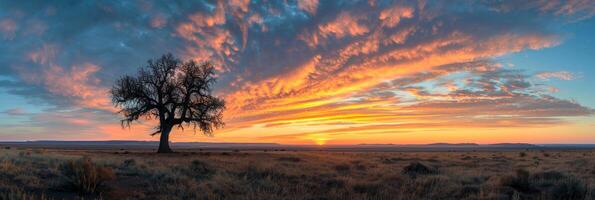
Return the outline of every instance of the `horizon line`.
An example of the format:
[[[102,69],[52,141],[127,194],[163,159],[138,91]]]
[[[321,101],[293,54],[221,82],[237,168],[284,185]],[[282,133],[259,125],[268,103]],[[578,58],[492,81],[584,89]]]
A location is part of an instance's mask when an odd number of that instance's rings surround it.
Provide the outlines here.
[[[417,143],[363,143],[341,144],[325,144],[321,145],[317,144],[293,144],[270,142],[210,142],[206,141],[174,142],[172,140],[171,144],[180,143],[198,143],[221,144],[270,144],[292,146],[338,146],[361,145],[501,145],[505,144],[512,145],[516,144],[519,145],[595,145],[595,143],[540,143],[518,142],[508,142],[486,143],[464,142],[457,142],[453,143],[447,142]],[[39,142],[156,142],[160,142],[157,140],[0,140],[0,143],[16,143]]]

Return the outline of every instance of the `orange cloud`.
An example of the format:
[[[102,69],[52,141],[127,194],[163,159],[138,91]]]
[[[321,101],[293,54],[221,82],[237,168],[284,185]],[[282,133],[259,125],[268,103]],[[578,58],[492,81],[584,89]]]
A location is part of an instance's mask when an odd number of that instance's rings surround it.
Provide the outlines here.
[[[394,27],[399,23],[402,18],[409,18],[413,17],[414,11],[415,10],[409,7],[397,6],[395,6],[384,10],[380,12],[379,18],[382,22],[383,26],[389,27],[390,28]]]
[[[305,32],[298,36],[302,40],[306,42],[310,47],[314,47],[318,45],[320,41],[321,41],[331,36],[338,38],[342,38],[348,36],[355,36],[362,35],[369,32],[369,28],[362,24],[360,24],[359,20],[364,17],[358,16],[354,16],[347,12],[341,12],[335,19],[326,23],[319,25],[315,31],[309,32]]]
[[[307,12],[311,14],[311,15],[315,15],[317,10],[318,4],[319,3],[318,0],[298,0],[298,8]]]
[[[85,63],[71,66],[70,69],[66,69],[54,63],[55,57],[58,51],[57,46],[45,44],[40,50],[28,53],[27,58],[41,66],[41,71],[33,71],[25,69],[20,69],[21,77],[27,82],[44,86],[46,90],[53,94],[59,95],[69,100],[74,101],[76,105],[87,108],[104,110],[108,111],[115,112],[108,95],[109,89],[100,86],[101,80],[93,76],[97,72],[101,69],[99,66],[89,63]]]

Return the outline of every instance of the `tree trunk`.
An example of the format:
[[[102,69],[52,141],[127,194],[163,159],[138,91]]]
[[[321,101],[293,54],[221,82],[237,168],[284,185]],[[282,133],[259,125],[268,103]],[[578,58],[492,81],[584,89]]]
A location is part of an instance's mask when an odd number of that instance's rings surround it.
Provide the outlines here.
[[[169,135],[171,131],[172,127],[168,126],[165,126],[161,132],[159,147],[157,153],[173,153],[169,146]]]

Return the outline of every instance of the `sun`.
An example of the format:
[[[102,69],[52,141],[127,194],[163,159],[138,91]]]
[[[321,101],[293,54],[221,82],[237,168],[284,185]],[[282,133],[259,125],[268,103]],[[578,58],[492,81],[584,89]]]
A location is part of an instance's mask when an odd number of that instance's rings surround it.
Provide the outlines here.
[[[314,139],[314,143],[317,145],[325,145],[328,139],[326,138],[319,137],[321,138],[316,138]]]

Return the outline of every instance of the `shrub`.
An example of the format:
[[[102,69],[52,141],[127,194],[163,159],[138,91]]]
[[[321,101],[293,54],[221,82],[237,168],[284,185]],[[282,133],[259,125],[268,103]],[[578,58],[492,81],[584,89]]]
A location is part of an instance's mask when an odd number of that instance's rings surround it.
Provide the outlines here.
[[[346,172],[350,171],[351,169],[351,167],[349,165],[345,164],[338,164],[340,165],[336,165],[334,168],[336,171],[345,173]]]
[[[520,152],[519,155],[521,157],[525,157],[526,155],[526,153],[524,152]]]
[[[274,168],[269,166],[265,167],[250,165],[244,169],[239,172],[238,175],[240,178],[253,182],[260,180],[266,179],[269,180],[278,180],[291,181],[288,179],[293,179],[297,177],[290,176]]]
[[[380,184],[374,183],[359,183],[352,186],[353,190],[358,193],[363,193],[373,195],[378,194],[382,186]]]
[[[480,187],[476,185],[466,185],[459,189],[457,196],[463,198],[471,197],[475,196],[481,192]]]
[[[67,161],[60,166],[60,170],[64,176],[67,184],[71,188],[83,193],[97,193],[104,186],[103,184],[107,181],[115,179],[115,176],[111,168],[99,166],[92,162],[91,158],[85,157],[78,160],[73,160]]]
[[[344,180],[332,178],[330,179],[329,179],[322,181],[324,183],[322,184],[325,189],[337,188],[341,188],[345,187],[346,184]]]
[[[436,173],[436,170],[419,162],[413,162],[408,165],[404,167],[402,173],[409,176],[414,177],[418,175],[425,175],[432,174]]]
[[[553,187],[551,191],[551,196],[555,199],[559,199],[563,200],[570,199],[585,199],[588,190],[586,189],[588,188],[586,184],[580,180],[575,178],[568,178],[563,180]]]
[[[469,156],[465,156],[460,159],[462,160],[470,160],[473,158]]]
[[[527,171],[523,169],[518,169],[515,176],[511,176],[505,177],[501,180],[501,185],[510,187],[516,190],[517,191],[526,193],[535,191],[531,184],[529,180],[530,173]]]
[[[300,162],[301,160],[300,158],[294,157],[282,157],[277,159],[278,161],[291,162]]]
[[[554,181],[562,179],[566,177],[563,173],[556,171],[548,171],[544,172],[539,172],[532,175],[533,180],[534,179],[543,180],[552,180]]]
[[[366,171],[367,169],[367,167],[365,165],[361,164],[356,164],[355,167],[356,170],[361,171]]]
[[[135,166],[136,164],[136,163],[135,159],[127,159],[123,161],[122,166],[123,167],[127,168],[130,167]]]
[[[455,196],[460,189],[459,185],[451,179],[446,176],[438,175],[430,175],[426,176],[422,176],[412,179],[403,185],[404,189],[407,194],[412,196],[404,198],[407,199],[448,199]]]
[[[216,172],[208,163],[198,160],[193,160],[190,165],[189,168],[193,176],[199,178],[207,178],[211,176]]]
[[[0,174],[10,174],[14,175],[20,173],[23,169],[20,167],[14,164],[14,162],[9,160],[2,160],[4,161],[0,161]]]
[[[36,154],[42,154],[46,153],[46,149],[40,148],[36,149],[35,149],[32,151]]]
[[[26,151],[20,151],[19,154],[20,157],[30,156],[31,154],[32,153],[28,151],[24,152]]]
[[[27,192],[22,189],[18,188],[4,189],[0,188],[0,199],[5,200],[44,200],[48,199],[43,194],[39,195],[32,194]]]

